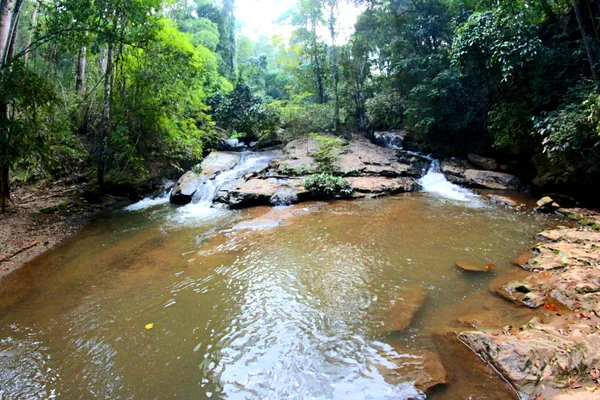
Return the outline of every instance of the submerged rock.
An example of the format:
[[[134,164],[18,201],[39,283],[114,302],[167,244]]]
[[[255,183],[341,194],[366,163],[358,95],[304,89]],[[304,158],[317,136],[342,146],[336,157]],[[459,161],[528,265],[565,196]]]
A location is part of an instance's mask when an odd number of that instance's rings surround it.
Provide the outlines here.
[[[421,287],[413,288],[402,290],[395,299],[391,301],[389,306],[384,312],[382,325],[379,326],[379,331],[401,331],[409,327],[415,314],[416,314],[421,307],[427,296],[427,290]]]
[[[380,352],[386,363],[376,364],[376,367],[382,375],[387,383],[392,385],[396,385],[407,382],[414,382],[415,387],[421,391],[425,392],[435,386],[447,383],[447,372],[442,364],[438,355],[430,351],[408,349],[393,347],[393,351],[389,352]]]
[[[517,202],[506,196],[502,196],[498,195],[488,194],[486,197],[492,202],[498,204],[503,205],[507,207],[516,207],[518,206]]]
[[[455,261],[456,268],[457,267],[465,271],[476,272],[488,272],[492,270],[494,264],[487,264],[469,261],[467,260],[459,260]]]

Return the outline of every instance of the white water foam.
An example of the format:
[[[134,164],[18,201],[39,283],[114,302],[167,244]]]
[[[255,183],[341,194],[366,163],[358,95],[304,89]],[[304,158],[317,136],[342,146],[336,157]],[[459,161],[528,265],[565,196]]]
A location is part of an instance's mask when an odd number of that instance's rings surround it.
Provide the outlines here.
[[[420,179],[418,183],[422,186],[424,192],[433,193],[443,198],[464,202],[479,202],[479,196],[470,190],[459,186],[448,181],[440,169],[439,161],[433,160],[431,165],[427,174]]]
[[[135,211],[144,210],[156,206],[169,203],[169,198],[172,191],[167,191],[159,196],[153,197],[147,197],[139,201],[124,208],[124,210],[129,211]]]

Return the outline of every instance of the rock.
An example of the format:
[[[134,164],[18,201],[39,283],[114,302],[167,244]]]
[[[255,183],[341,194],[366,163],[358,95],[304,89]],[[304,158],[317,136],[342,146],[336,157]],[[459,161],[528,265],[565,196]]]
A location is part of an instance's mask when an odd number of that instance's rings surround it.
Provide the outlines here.
[[[267,148],[281,145],[283,143],[281,137],[283,130],[276,131],[278,132],[272,131],[267,133],[260,137],[255,147],[257,149],[263,149]]]
[[[454,332],[433,335],[435,346],[440,358],[448,373],[448,380],[451,384],[444,388],[443,399],[465,399],[492,400],[505,399],[518,400],[519,396],[488,364],[482,361],[480,357],[475,354],[461,342],[457,338]]]
[[[375,196],[389,194],[415,191],[419,189],[419,185],[411,178],[399,178],[373,177],[353,177],[345,178],[348,182],[353,190],[359,194],[367,194]]]
[[[398,385],[407,382],[414,382],[416,388],[424,392],[435,386],[447,383],[447,372],[440,360],[438,355],[430,351],[406,349],[402,349],[394,346],[392,351],[380,351],[380,355],[385,359],[386,363],[374,364],[382,375],[387,383],[391,385]]]
[[[507,190],[520,191],[522,188],[522,184],[516,176],[509,174],[500,172],[486,171],[469,169],[464,172],[464,178],[467,184],[471,186],[497,190]]]
[[[269,178],[265,179],[255,178],[247,181],[243,179],[239,179],[225,184],[217,193],[214,201],[226,205],[230,208],[240,208],[258,205],[263,205],[272,204],[271,200],[275,194],[284,190],[289,190],[294,192],[296,202],[307,198],[309,193],[302,185],[300,179],[287,179]]]
[[[174,188],[170,197],[171,203],[178,204],[186,204],[191,202],[194,194],[203,183],[213,178],[219,173],[233,168],[240,160],[240,154],[221,152],[213,152],[206,157],[200,165],[197,171],[187,171],[178,181]]]
[[[519,329],[508,327],[502,331],[482,332],[463,332],[458,335],[460,340],[494,366],[498,372],[521,392],[528,396],[543,395],[553,399],[557,389],[570,388],[570,391],[578,389],[572,385],[576,378],[582,393],[584,386],[596,386],[588,372],[597,367],[600,360],[600,336],[594,326],[599,321],[595,317],[590,319],[580,319],[573,315],[551,325],[532,322]]]
[[[191,202],[193,195],[201,184],[201,175],[192,171],[188,171],[178,180],[176,184],[170,197],[170,202],[174,204],[186,204]]]
[[[499,165],[497,161],[493,159],[481,156],[470,152],[467,156],[468,160],[475,165],[483,169],[493,171],[498,169]]]
[[[244,221],[237,224],[232,227],[232,230],[263,230],[272,229],[281,225],[283,221],[263,218],[257,218],[248,221]]]
[[[441,162],[440,167],[440,171],[446,175],[449,175],[457,177],[464,177],[465,171],[471,169],[476,169],[473,165],[468,162],[464,160],[453,158],[449,158],[451,159],[446,159]]]
[[[395,299],[391,301],[389,307],[385,309],[383,317],[383,323],[380,325],[378,330],[387,332],[392,331],[401,331],[407,328],[410,324],[414,316],[420,308],[422,304],[425,300],[427,295],[427,290],[421,287],[402,290]]]
[[[478,263],[466,260],[455,260],[455,265],[459,268],[465,271],[478,272],[488,272],[492,270],[493,264]]]
[[[374,138],[377,145],[390,149],[398,150],[402,149],[403,142],[406,135],[404,132],[400,133],[396,132],[374,132]]]
[[[486,196],[491,202],[513,208],[518,206],[518,205],[515,201],[508,197],[504,196],[489,194]]]
[[[558,212],[582,224],[590,227],[595,230],[600,230],[600,213],[594,210],[579,208],[560,208]]]
[[[248,147],[242,142],[238,140],[240,139],[229,138],[227,139],[221,139],[217,145],[217,149],[220,151],[243,151]]]
[[[536,206],[536,211],[543,212],[552,213],[556,212],[560,208],[559,204],[554,201],[551,197],[547,196],[544,197],[537,201]]]

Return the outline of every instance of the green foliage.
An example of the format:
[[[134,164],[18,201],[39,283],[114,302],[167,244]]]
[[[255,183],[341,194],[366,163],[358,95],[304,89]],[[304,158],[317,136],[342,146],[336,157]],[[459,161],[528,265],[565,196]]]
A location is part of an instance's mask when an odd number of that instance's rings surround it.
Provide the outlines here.
[[[115,102],[115,113],[119,122],[110,140],[110,144],[117,165],[125,165],[142,168],[146,157],[158,156],[175,160],[195,160],[201,158],[204,144],[209,139],[213,124],[208,113],[208,107],[205,103],[208,93],[213,92],[219,88],[215,56],[202,45],[194,46],[189,35],[179,32],[172,23],[164,20],[162,29],[158,32],[152,44],[145,49],[132,49],[125,54],[124,64],[118,79],[123,82],[126,95]]]
[[[333,130],[333,114],[334,112],[332,104],[316,104],[305,100],[311,95],[306,94],[294,96],[290,101],[273,101],[268,107],[274,109],[280,116],[281,126],[285,131],[285,135],[287,139],[294,139],[312,132],[327,132]]]
[[[545,152],[549,154],[552,162],[565,168],[567,173],[574,173],[579,170],[589,174],[599,171],[597,161],[600,156],[600,97],[598,93],[592,92],[581,102],[567,104],[556,110],[545,114],[534,121],[534,133],[543,138],[542,144]]]
[[[0,156],[0,165],[8,165],[24,172],[21,176],[23,180],[45,177],[52,171],[61,168],[58,164],[62,161],[72,161],[68,155],[71,151],[76,156],[76,146],[67,140],[63,140],[63,132],[54,126],[55,120],[45,117],[52,114],[58,104],[58,99],[54,90],[46,79],[27,68],[22,63],[16,62],[9,68],[0,70],[0,104],[5,105],[6,118],[0,118],[0,149],[4,149]]]
[[[365,102],[366,112],[367,117],[369,118],[370,124],[374,129],[390,129],[400,127],[403,119],[403,114],[405,110],[405,100],[398,92],[391,90],[383,90],[376,93]]]
[[[489,113],[489,131],[493,138],[495,147],[500,148],[509,148],[523,138],[525,133],[531,132],[532,128],[532,118],[531,120],[532,111],[528,104],[521,102],[516,102],[512,103],[499,103],[495,105]]]
[[[340,177],[329,174],[325,172],[318,174],[314,174],[304,178],[302,182],[304,187],[312,192],[330,197],[344,197],[348,196],[352,193],[352,189],[347,181]]]
[[[336,168],[334,164],[338,157],[344,143],[344,141],[335,137],[318,135],[313,133],[309,136],[317,142],[317,150],[310,155],[317,161],[318,168],[322,173],[331,174],[337,173]]]
[[[489,11],[473,13],[457,30],[452,49],[453,62],[460,67],[469,68],[470,64],[484,63],[486,70],[493,71],[498,69],[502,82],[506,82],[514,74],[518,68],[523,68],[525,64],[535,60],[541,46],[541,41],[537,34],[537,28],[528,22],[523,12],[509,10],[499,7]]]
[[[210,103],[213,116],[218,126],[232,133],[244,133],[243,139],[248,142],[256,140],[265,133],[278,129],[279,125],[279,115],[276,109],[266,106],[260,98],[252,94],[251,89],[245,84],[239,82],[231,93],[225,93],[219,92],[210,99]]]

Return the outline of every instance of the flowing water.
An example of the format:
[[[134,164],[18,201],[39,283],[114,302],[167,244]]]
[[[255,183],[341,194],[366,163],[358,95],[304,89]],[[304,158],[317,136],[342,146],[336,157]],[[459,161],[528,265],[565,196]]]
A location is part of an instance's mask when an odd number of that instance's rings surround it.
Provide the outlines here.
[[[289,207],[261,207],[235,212],[211,208],[207,200],[176,209],[161,198],[98,219],[71,241],[32,262],[0,283],[0,399],[61,398],[67,399],[96,398],[367,399],[425,399],[404,371],[420,367],[418,351],[438,352],[449,373],[449,384],[430,393],[429,397],[443,399],[492,399],[513,397],[512,391],[476,358],[445,333],[468,328],[458,321],[475,319],[491,326],[525,323],[533,314],[496,297],[488,287],[494,278],[516,269],[508,261],[531,244],[535,233],[554,221],[526,210],[517,211],[487,204],[472,193],[438,183],[435,168],[421,181],[429,192],[374,199],[303,204]],[[391,323],[414,291],[425,291],[425,301],[406,330],[390,331]],[[458,258],[495,266],[490,273],[466,273],[453,266]],[[385,372],[396,367],[398,374],[392,381]]]

